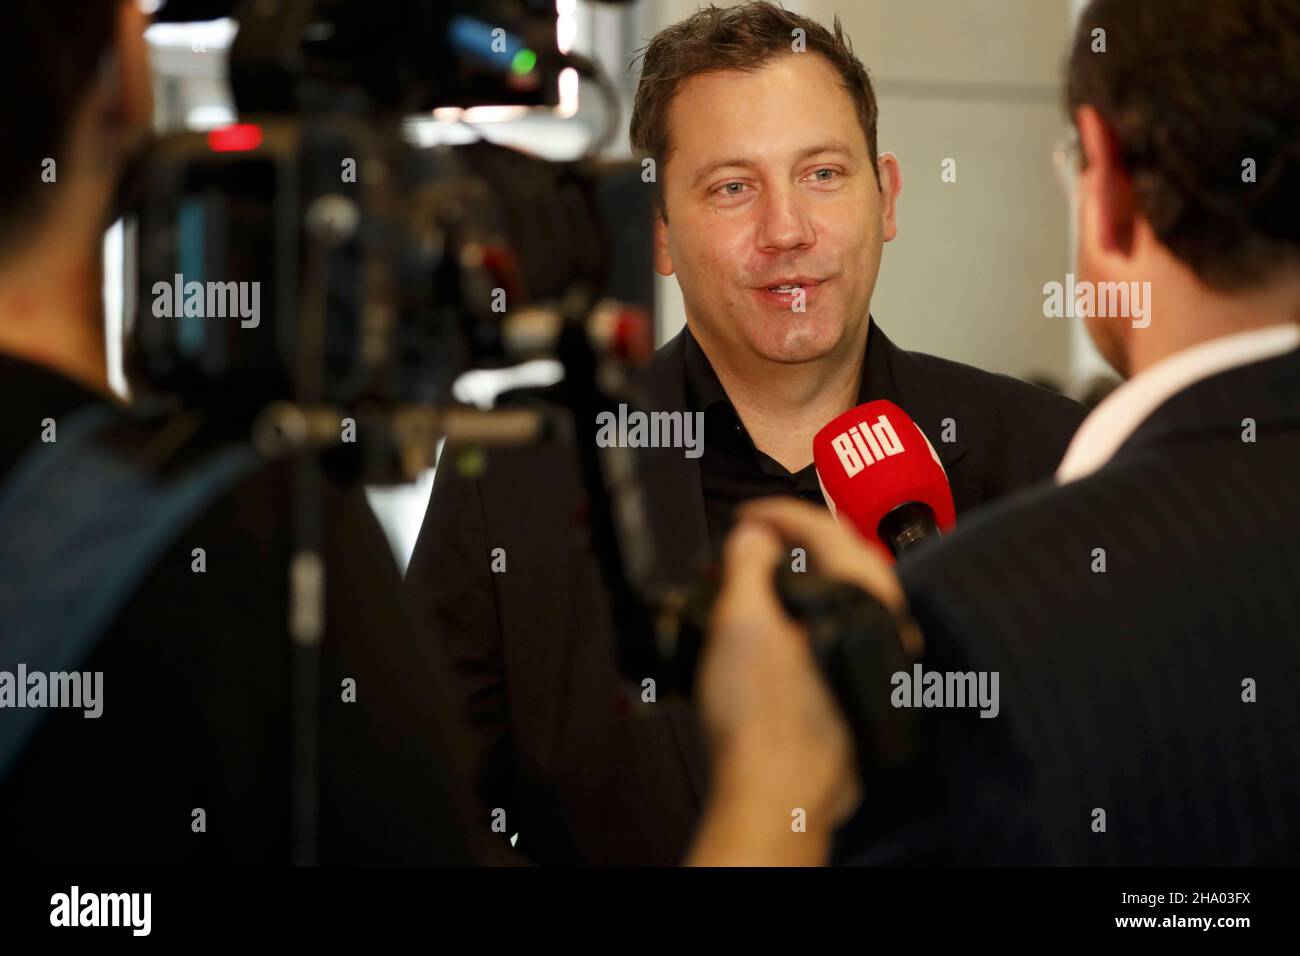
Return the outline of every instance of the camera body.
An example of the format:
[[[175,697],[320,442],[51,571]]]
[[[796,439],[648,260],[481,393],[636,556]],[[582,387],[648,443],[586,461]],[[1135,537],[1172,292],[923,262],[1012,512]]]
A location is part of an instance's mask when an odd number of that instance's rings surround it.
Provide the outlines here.
[[[414,144],[409,119],[439,106],[552,105],[566,56],[556,50],[554,6],[518,0],[473,4],[408,0],[379,4],[337,0],[232,4],[240,26],[230,53],[230,76],[241,121],[217,130],[169,135],[154,142],[136,170],[128,214],[129,315],[135,315],[125,353],[133,391],[179,397],[241,422],[280,402],[329,412],[334,424],[316,435],[323,445],[345,415],[370,424],[365,433],[385,446],[412,439],[410,430],[395,439],[392,422],[399,413],[450,408],[453,383],[462,372],[553,356],[566,326],[587,330],[592,346],[621,360],[646,350],[653,304],[652,235],[653,194],[633,160],[550,162],[488,141],[424,148]],[[420,433],[425,453],[406,458],[430,465],[446,424],[441,418]]]

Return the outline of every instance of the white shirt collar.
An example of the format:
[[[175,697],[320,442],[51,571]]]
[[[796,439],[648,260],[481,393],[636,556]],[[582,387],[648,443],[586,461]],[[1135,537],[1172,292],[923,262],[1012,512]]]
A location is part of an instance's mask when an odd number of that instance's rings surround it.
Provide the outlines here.
[[[1300,347],[1300,325],[1284,324],[1225,336],[1185,349],[1163,359],[1119,386],[1097,406],[1078,428],[1056,473],[1056,483],[1063,484],[1085,477],[1102,468],[1146,419],[1165,401],[1196,383],[1218,373],[1280,355]]]

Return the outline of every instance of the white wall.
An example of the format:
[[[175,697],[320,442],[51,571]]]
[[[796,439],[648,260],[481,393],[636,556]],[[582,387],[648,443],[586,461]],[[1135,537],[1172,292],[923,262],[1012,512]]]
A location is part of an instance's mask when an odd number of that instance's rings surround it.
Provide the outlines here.
[[[1047,373],[1060,380],[1068,373],[1070,333],[1067,322],[1042,317],[1043,283],[1063,279],[1069,265],[1069,207],[1053,169],[1052,149],[1067,128],[1061,104],[1062,63],[1068,35],[1068,0],[911,0],[901,3],[872,0],[803,0],[790,6],[829,25],[836,13],[872,76],[879,102],[878,149],[897,154],[902,170],[898,239],[887,245],[872,313],[898,344],[1015,375]],[[954,159],[956,182],[941,181],[941,163]]]

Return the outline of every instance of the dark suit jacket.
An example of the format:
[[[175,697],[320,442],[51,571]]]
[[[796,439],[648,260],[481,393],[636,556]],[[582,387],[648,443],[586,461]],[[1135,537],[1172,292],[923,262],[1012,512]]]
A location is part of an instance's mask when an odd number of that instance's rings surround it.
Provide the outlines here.
[[[1079,864],[1250,864],[1300,858],[1300,354],[1295,353],[1213,376],[1175,395],[1153,413],[1099,472],[1069,485],[1044,487],[978,514],[941,544],[899,563],[903,582],[927,640],[926,669],[1000,672],[1001,713],[982,720],[971,711],[923,710],[929,754],[910,774],[874,786],[874,797],[840,841],[840,857],[861,862],[1041,862]],[[1243,441],[1244,419],[1255,420],[1255,442]],[[1096,548],[1105,548],[1105,572],[1093,571]],[[1256,702],[1243,701],[1245,680],[1255,681]],[[1093,831],[1098,809],[1105,812],[1105,832]]]
[[[691,714],[681,702],[625,703],[617,673],[607,596],[582,523],[583,494],[573,447],[554,441],[534,447],[493,450],[482,475],[461,474],[455,449],[444,453],[425,521],[405,582],[429,635],[450,652],[459,703],[471,722],[483,827],[495,808],[507,810],[506,833],[519,833],[518,849],[538,862],[672,864],[683,856],[706,786],[704,761]],[[873,327],[865,371],[873,398],[889,398],[907,411],[928,435],[948,472],[958,514],[1051,475],[1084,411],[1055,393],[950,361],[900,350]],[[659,555],[660,580],[684,580],[707,555],[709,546],[698,462],[672,449],[646,453],[647,494]],[[647,409],[687,411],[682,333],[659,351],[637,377]],[[506,572],[491,571],[491,551],[505,548]],[[955,441],[945,441],[944,419],[955,423]]]

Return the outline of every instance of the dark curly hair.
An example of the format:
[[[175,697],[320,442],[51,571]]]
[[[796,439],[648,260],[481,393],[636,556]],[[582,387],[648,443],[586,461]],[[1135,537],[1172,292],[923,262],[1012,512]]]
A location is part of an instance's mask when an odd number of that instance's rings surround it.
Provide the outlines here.
[[[1300,267],[1300,0],[1093,0],[1082,16],[1070,56],[1067,102],[1071,117],[1080,106],[1093,106],[1116,135],[1124,162],[1133,177],[1138,205],[1162,243],[1207,284],[1228,292],[1260,284],[1281,269]],[[1095,50],[1097,30],[1104,30],[1105,51]],[[1254,182],[1246,180],[1247,159],[1254,162]]]

